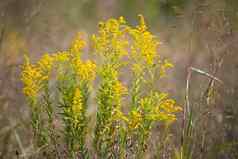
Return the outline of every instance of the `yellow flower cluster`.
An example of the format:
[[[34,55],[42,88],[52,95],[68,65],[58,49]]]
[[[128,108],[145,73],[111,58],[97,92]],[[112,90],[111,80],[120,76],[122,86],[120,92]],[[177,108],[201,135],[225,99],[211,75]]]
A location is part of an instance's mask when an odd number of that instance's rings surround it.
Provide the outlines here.
[[[137,110],[132,110],[129,115],[128,125],[129,131],[134,130],[139,128],[143,122],[142,114]]]
[[[125,94],[127,93],[127,88],[124,86],[123,86],[121,82],[117,80],[114,85],[113,88],[114,93],[120,97]]]
[[[39,83],[38,85],[38,82],[42,77],[41,73],[39,72],[38,68],[37,68],[33,65],[30,64],[26,64],[23,66],[23,70],[21,76],[21,80],[23,81],[24,85],[23,92],[26,96],[30,96],[35,97],[39,91],[41,87]]]
[[[72,107],[72,111],[73,115],[76,119],[81,115],[83,109],[82,98],[82,94],[79,88],[76,88],[73,99]]]
[[[96,64],[89,60],[88,60],[84,62],[80,60],[82,59],[78,58],[74,58],[72,62],[73,64],[74,69],[77,75],[80,79],[80,80],[84,81],[88,81],[89,82],[94,80],[96,75]]]
[[[39,70],[40,70],[47,74],[51,71],[53,64],[55,59],[54,56],[52,56],[47,53],[45,53],[37,63],[37,64],[39,68]]]
[[[151,34],[147,29],[143,16],[140,15],[139,17],[140,19],[140,23],[137,27],[136,29],[129,29],[129,33],[131,36],[133,40],[132,44],[130,48],[131,52],[131,55],[134,60],[138,62],[144,61],[146,65],[148,65],[150,66],[154,64],[156,59],[157,58],[159,57],[157,53],[157,49],[159,44],[159,42],[156,38],[156,37]]]
[[[71,57],[70,62],[71,63],[73,67],[75,72],[80,79],[80,80],[85,81],[93,81],[95,77],[96,73],[95,68],[96,70],[96,64],[93,62],[89,60],[85,61],[85,62],[81,60],[81,56],[80,58],[82,48],[85,47],[86,43],[85,42],[82,38],[82,34],[80,33],[79,32],[75,39],[72,43],[70,49],[70,53],[69,53]]]
[[[125,55],[127,55],[127,49],[128,43],[125,36],[126,28],[127,27],[123,27],[125,23],[125,21],[123,17],[120,17],[119,20],[115,19],[110,19],[104,23],[103,22],[99,23],[99,30],[98,35],[93,35],[92,38],[93,43],[96,51],[98,54],[111,60],[112,58],[116,58],[117,59]]]
[[[178,112],[182,111],[182,108],[176,105],[174,100],[168,98],[168,95],[164,93],[155,93],[154,95],[147,97],[142,98],[139,103],[139,106],[135,109],[130,112],[128,121],[128,126],[130,130],[134,130],[138,128],[144,121],[144,120],[153,121],[160,121],[171,122],[177,119],[175,113]],[[142,115],[143,113],[143,117]]]
[[[24,85],[23,92],[26,96],[33,98],[37,96],[40,91],[42,87],[42,82],[48,79],[48,74],[44,74],[40,68],[44,63],[45,64],[49,67],[48,68],[50,67],[48,63],[43,60],[42,60],[40,64],[43,64],[41,65],[36,65],[30,64],[29,58],[27,57],[25,57],[26,61],[24,65],[22,67],[21,79]]]
[[[61,51],[63,52],[58,52],[55,54],[53,54],[53,56],[56,62],[62,63],[66,62],[70,60],[70,56],[69,52],[65,51]]]
[[[70,47],[70,49],[69,49],[72,54],[80,54],[83,47],[84,48],[86,46],[86,42],[82,39],[82,33],[78,33],[72,43]]]
[[[21,78],[24,84],[24,86],[23,91],[26,96],[31,97],[36,97],[42,87],[43,82],[49,80],[49,76],[51,72],[52,68],[55,63],[61,64],[66,62],[73,66],[75,72],[80,78],[80,80],[91,81],[95,78],[96,70],[95,72],[96,66],[93,62],[89,60],[85,62],[83,62],[80,58],[80,53],[81,49],[85,46],[85,42],[81,39],[81,34],[78,34],[78,35],[73,42],[69,50],[70,51],[65,51],[54,53],[56,54],[51,54],[51,55],[47,53],[43,55],[39,61],[34,65],[30,63],[28,57],[26,62],[23,66],[23,68]],[[63,68],[57,67],[58,70]],[[60,75],[60,70],[59,73]]]
[[[164,62],[159,61],[160,67],[160,76],[162,77],[166,75],[166,70],[173,67],[173,64],[166,59],[167,60],[162,61]]]
[[[54,62],[65,61],[68,59],[68,55],[67,52],[58,52],[57,54],[53,54],[51,55],[47,53],[44,54],[36,64],[30,64],[29,58],[27,57],[26,56],[26,61],[22,68],[21,79],[23,82],[24,86],[23,91],[26,96],[31,97],[36,97],[40,90],[43,86],[43,83],[49,80],[49,78]]]
[[[124,85],[123,87],[122,83],[118,80],[117,79],[112,87],[113,95],[113,99],[117,106],[117,108],[121,108],[121,100],[122,96],[127,94],[127,89]]]

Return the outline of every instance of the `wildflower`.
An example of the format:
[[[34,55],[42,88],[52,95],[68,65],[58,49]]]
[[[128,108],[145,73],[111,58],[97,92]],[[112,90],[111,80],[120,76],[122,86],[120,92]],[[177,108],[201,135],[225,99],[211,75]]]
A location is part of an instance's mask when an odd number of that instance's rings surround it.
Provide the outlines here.
[[[96,70],[95,72],[96,66],[96,64],[89,60],[88,60],[85,62],[81,61],[81,59],[80,58],[77,58],[73,59],[73,66],[75,71],[77,75],[80,79],[80,80],[84,81],[88,81],[89,82],[94,80],[96,75]]]
[[[169,113],[175,113],[183,110],[182,109],[182,108],[178,106],[175,105],[175,101],[172,99],[168,99],[166,100],[159,105],[160,109],[161,109],[166,112]]]
[[[84,46],[85,48],[86,43],[85,42],[82,38],[82,33],[78,33],[71,45],[70,48],[70,52],[73,54],[80,54],[81,51]]]
[[[76,88],[74,94],[72,105],[72,114],[69,114],[73,116],[72,117],[74,127],[75,129],[78,125],[80,121],[81,123],[80,119],[84,118],[83,113],[84,112],[82,94],[79,88]]]
[[[63,52],[57,52],[57,53],[53,55],[56,62],[62,62],[60,63],[64,62],[69,61],[70,57],[69,54],[70,56],[69,52],[65,51],[61,51]]]
[[[165,76],[166,70],[173,67],[173,64],[166,59],[166,60],[163,61],[163,64],[160,60],[159,64],[160,62],[160,75],[161,77]]]
[[[43,81],[45,77],[43,76],[41,70],[40,72],[39,68],[32,64],[30,64],[29,59],[28,57],[25,57],[26,61],[22,68],[21,79],[24,85],[23,90],[23,92],[26,96],[34,98],[35,97],[36,97],[39,92],[41,88],[41,81]]]
[[[131,46],[132,59],[133,57],[135,60],[136,61],[144,61],[146,65],[152,66],[158,56],[157,53],[157,48],[159,43],[151,33],[147,31],[142,33],[140,31],[136,30],[131,30],[130,33],[132,36],[133,40],[134,40],[132,45]]]
[[[153,65],[156,59],[157,58],[159,57],[157,53],[157,49],[159,44],[159,42],[156,37],[152,35],[148,30],[147,32],[147,27],[145,23],[144,19],[142,15],[139,15],[140,20],[140,24],[138,25],[136,29],[129,29],[129,33],[133,40],[130,48],[131,50],[131,55],[134,60],[138,62],[140,62],[144,61],[146,65],[151,66]]]
[[[116,81],[113,87],[113,90],[116,95],[120,97],[122,97],[120,96],[126,94],[127,90],[128,89],[124,86],[123,86],[121,82],[117,81]]]
[[[113,60],[118,59],[124,56],[125,55],[127,55],[127,50],[128,42],[125,37],[125,29],[121,26],[126,23],[125,22],[123,17],[120,17],[119,20],[115,19],[110,19],[104,23],[102,21],[99,25],[99,30],[98,35],[93,35],[92,38],[93,43],[97,54],[98,54],[109,60]]]
[[[47,53],[46,54],[45,53],[37,63],[38,66],[41,71],[46,74],[49,74],[50,70],[51,71],[54,61],[54,57],[50,55]]]
[[[140,112],[136,110],[132,110],[130,113],[129,118],[130,116],[128,127],[129,125],[129,130],[134,130],[138,128],[139,128],[142,123],[143,117],[142,119],[142,114]]]
[[[83,109],[82,96],[81,92],[79,88],[76,88],[73,99],[72,108],[73,118],[76,119],[76,123],[77,121],[77,120],[80,116],[82,112]]]

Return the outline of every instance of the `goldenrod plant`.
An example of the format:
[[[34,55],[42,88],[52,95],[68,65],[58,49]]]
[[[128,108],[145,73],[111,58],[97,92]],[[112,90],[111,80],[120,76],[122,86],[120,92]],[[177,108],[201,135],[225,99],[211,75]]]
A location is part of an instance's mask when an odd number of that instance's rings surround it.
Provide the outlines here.
[[[170,123],[176,121],[176,113],[181,111],[181,107],[177,106],[174,100],[170,98],[168,94],[162,92],[155,83],[161,78],[165,76],[169,68],[173,67],[169,60],[161,58],[158,50],[160,43],[157,37],[150,32],[142,15],[139,15],[139,24],[135,27],[128,25],[123,17],[116,19],[110,19],[104,22],[100,22],[98,33],[92,35],[89,45],[96,58],[93,60],[82,60],[83,48],[87,45],[80,32],[67,50],[51,54],[45,54],[36,64],[31,64],[27,56],[22,69],[23,92],[29,101],[30,108],[32,115],[32,125],[35,139],[38,143],[35,147],[45,146],[50,147],[55,157],[60,158],[67,156],[66,158],[102,158],[143,158],[144,154],[149,148],[147,144],[154,126],[157,122]],[[96,118],[94,132],[89,132],[89,121],[90,117],[87,112],[88,108],[92,106],[90,103],[96,103]],[[89,143],[88,134],[92,134],[93,143]],[[125,83],[124,78],[130,78]],[[56,125],[56,121],[61,124]],[[91,99],[96,102],[90,102]],[[95,98],[92,94],[96,94]]]

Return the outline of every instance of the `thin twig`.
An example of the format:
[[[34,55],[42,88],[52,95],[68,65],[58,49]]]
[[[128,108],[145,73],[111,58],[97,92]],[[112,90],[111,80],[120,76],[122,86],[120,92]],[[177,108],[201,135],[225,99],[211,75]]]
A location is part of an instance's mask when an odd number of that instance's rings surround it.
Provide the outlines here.
[[[190,82],[192,73],[193,72],[200,73],[198,74],[203,75],[220,83],[223,84],[223,81],[222,81],[213,75],[210,74],[204,71],[193,67],[189,67],[188,70],[188,72],[186,80],[186,90],[185,95],[186,109],[184,111],[184,120],[186,117],[186,113],[189,113],[190,111],[189,93]]]
[[[189,68],[189,69],[202,75],[209,77],[209,78],[214,80],[222,84],[223,84],[223,81],[219,79],[213,75],[210,74],[206,72],[196,68],[192,67]]]
[[[192,74],[192,72],[194,72],[207,77],[216,81],[222,84],[223,84],[223,81],[222,81],[213,75],[210,74],[204,71],[193,67],[189,67],[188,69],[186,81],[185,99],[185,108],[183,114],[183,138],[185,134],[185,130],[186,118],[191,111],[190,106],[189,95],[190,83],[192,82],[190,82]],[[182,141],[183,143],[183,139],[182,137]]]

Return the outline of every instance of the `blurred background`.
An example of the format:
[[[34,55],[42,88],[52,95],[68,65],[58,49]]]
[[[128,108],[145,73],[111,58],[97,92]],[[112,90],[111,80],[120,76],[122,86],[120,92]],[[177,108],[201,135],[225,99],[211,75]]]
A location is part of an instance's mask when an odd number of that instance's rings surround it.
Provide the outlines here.
[[[195,72],[192,74],[189,98],[193,111],[198,114],[207,113],[199,123],[198,128],[199,133],[198,139],[206,137],[206,142],[197,144],[197,158],[232,159],[238,159],[238,51],[238,0],[0,0],[0,159],[7,158],[15,158],[26,148],[31,145],[29,126],[29,117],[28,109],[21,90],[22,85],[19,79],[20,67],[23,61],[23,55],[28,54],[33,61],[37,59],[46,52],[51,53],[68,48],[69,45],[75,34],[80,31],[89,34],[96,32],[98,22],[113,17],[124,16],[130,25],[137,25],[137,14],[143,14],[152,33],[158,36],[162,44],[159,51],[162,57],[171,59],[175,66],[166,78],[158,82],[163,90],[170,93],[177,101],[179,105],[183,106],[184,104],[187,71],[190,66],[197,68],[213,75],[223,81],[223,84],[218,84],[206,77]],[[181,131],[181,125],[179,121],[174,127],[173,132],[175,133]]]

